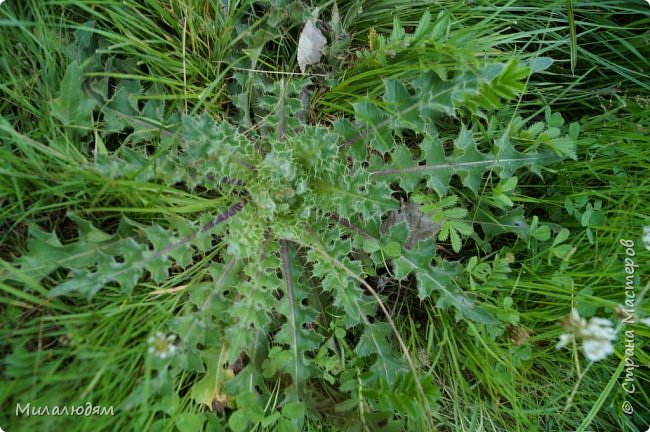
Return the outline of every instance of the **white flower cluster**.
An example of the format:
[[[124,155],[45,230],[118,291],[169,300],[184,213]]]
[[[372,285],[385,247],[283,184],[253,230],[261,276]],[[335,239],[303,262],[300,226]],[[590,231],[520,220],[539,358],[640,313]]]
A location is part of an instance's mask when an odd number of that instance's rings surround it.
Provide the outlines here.
[[[565,323],[565,328],[571,332],[562,334],[556,348],[559,349],[566,347],[569,343],[579,338],[582,342],[582,348],[587,359],[593,362],[601,360],[614,353],[614,348],[612,343],[616,338],[616,334],[612,326],[612,322],[608,319],[593,317],[587,322],[584,318],[580,317],[578,311],[574,308]]]
[[[643,227],[643,235],[642,240],[646,249],[646,250],[650,250],[650,226],[647,226]]]
[[[178,348],[174,343],[176,340],[176,335],[166,335],[159,331],[147,339],[149,346],[148,352],[153,355],[161,359],[165,359],[174,355]]]

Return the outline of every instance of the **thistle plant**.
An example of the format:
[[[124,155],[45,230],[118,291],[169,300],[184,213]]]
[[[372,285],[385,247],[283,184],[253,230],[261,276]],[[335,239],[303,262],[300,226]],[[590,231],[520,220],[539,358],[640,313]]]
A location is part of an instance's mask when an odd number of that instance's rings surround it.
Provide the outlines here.
[[[462,238],[474,233],[467,209],[459,206],[451,188],[476,197],[487,176],[497,176],[504,184],[519,171],[541,175],[544,166],[572,155],[578,131],[537,123],[529,128],[517,116],[499,125],[491,138],[479,132],[481,122],[522,91],[532,68],[513,59],[504,63],[492,59],[460,58],[444,71],[426,70],[413,79],[385,80],[382,96],[357,102],[352,117],[335,119],[330,126],[306,123],[300,93],[313,82],[305,80],[257,81],[253,90],[256,103],[241,117],[253,120],[253,126],[244,128],[209,113],[187,115],[168,111],[158,98],[139,105],[133,97],[155,91],[125,79],[110,84],[98,71],[119,67],[118,60],[94,53],[89,61],[71,63],[51,109],[70,131],[95,142],[83,169],[114,181],[137,181],[210,198],[210,203],[190,217],[166,216],[154,225],[123,216],[110,233],[78,214],[67,215],[77,228],[77,239],[63,243],[55,234],[31,227],[27,253],[15,259],[0,278],[20,285],[26,276],[37,281],[48,280],[50,296],[93,296],[108,288],[127,296],[146,281],[161,285],[173,275],[189,284],[181,293],[186,298],[165,331],[179,337],[173,356],[163,355],[153,392],[164,393],[172,381],[186,379],[185,371],[204,377],[189,390],[196,402],[207,407],[223,406],[232,411],[229,422],[232,430],[248,430],[259,424],[299,430],[307,417],[323,415],[318,405],[319,391],[331,394],[338,412],[359,413],[362,423],[393,421],[410,430],[431,430],[438,391],[431,376],[418,365],[397,329],[384,298],[370,282],[380,268],[398,283],[414,283],[418,301],[431,301],[441,308],[450,308],[457,318],[488,326],[498,322],[491,305],[480,301],[465,289],[463,266],[452,256],[439,254],[438,243],[450,239],[454,253],[461,252]],[[414,193],[432,203],[424,207],[439,231],[418,242],[406,217],[385,222]],[[447,44],[449,20],[443,16],[437,21],[423,19],[410,40],[412,44]],[[111,152],[104,143],[117,137],[123,142]],[[406,34],[397,22],[393,43]],[[100,133],[89,134],[96,121]],[[344,370],[336,366],[342,359],[348,364]],[[377,49],[389,49],[392,45],[382,42]],[[450,125],[456,136],[448,140]]]

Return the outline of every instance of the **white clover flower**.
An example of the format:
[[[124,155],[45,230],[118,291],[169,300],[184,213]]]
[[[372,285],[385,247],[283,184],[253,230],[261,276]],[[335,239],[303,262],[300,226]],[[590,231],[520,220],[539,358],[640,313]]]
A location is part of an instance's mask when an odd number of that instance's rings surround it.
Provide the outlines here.
[[[570,324],[569,322],[570,327],[577,328],[581,328],[586,326],[586,320],[579,315],[579,313],[576,308],[572,308],[570,316]]]
[[[567,346],[568,346],[569,343],[573,341],[574,337],[575,336],[571,333],[564,333],[566,334],[561,334],[559,338],[560,340],[556,345],[556,349],[561,349]]]
[[[571,342],[580,337],[582,344],[582,349],[587,359],[593,362],[602,360],[615,351],[612,343],[616,338],[616,333],[610,320],[593,316],[588,322],[580,316],[577,310],[573,308],[569,316],[564,323],[564,327],[571,332],[560,335],[559,341],[556,346],[556,350],[566,347]]]
[[[583,342],[583,351],[585,355],[590,361],[594,362],[599,361],[605,359],[609,355],[614,353],[614,349],[613,346],[609,340],[597,339],[588,339]]]
[[[642,240],[646,249],[646,250],[650,250],[650,226],[647,226],[643,227],[643,235]]]
[[[611,321],[601,318],[594,317],[589,320],[589,324],[579,329],[579,333],[583,338],[590,339],[597,339],[611,341],[616,339],[616,335],[612,325]]]
[[[159,331],[147,339],[148,345],[149,343],[148,353],[152,355],[161,359],[165,359],[174,355],[178,348],[174,343],[176,339],[176,335],[166,335]]]

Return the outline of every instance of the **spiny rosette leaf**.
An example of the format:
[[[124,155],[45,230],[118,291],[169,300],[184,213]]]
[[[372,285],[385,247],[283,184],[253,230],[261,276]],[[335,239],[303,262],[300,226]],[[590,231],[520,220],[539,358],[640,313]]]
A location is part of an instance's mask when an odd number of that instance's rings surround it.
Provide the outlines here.
[[[351,277],[350,273],[363,277],[364,273],[360,262],[349,257],[352,249],[351,239],[343,239],[343,232],[339,226],[330,227],[327,220],[318,220],[312,225],[310,233],[312,237],[312,247],[307,251],[306,258],[313,267],[312,271],[313,275],[321,280],[322,290],[331,293],[333,300],[333,305],[343,311],[344,320],[346,327],[352,327],[362,323],[366,320],[366,316],[375,316],[377,305],[373,298],[369,295],[365,294],[357,281]]]
[[[242,266],[241,261],[233,257],[229,257],[225,263],[214,263],[207,269],[212,279],[208,282],[202,282],[190,285],[186,290],[189,294],[189,302],[185,303],[182,311],[167,323],[170,330],[179,336],[187,348],[186,357],[187,366],[194,370],[202,371],[199,346],[223,346],[226,342],[224,338],[225,319],[229,304],[235,290],[239,283],[239,273]]]
[[[214,218],[206,214],[202,219],[205,223],[201,225],[178,217],[170,221],[171,228],[164,228],[158,225],[142,225],[123,217],[115,234],[108,235],[87,221],[73,214],[68,217],[77,225],[79,232],[77,240],[63,245],[55,234],[43,232],[39,227],[32,227],[30,232],[29,252],[13,262],[16,267],[37,281],[41,281],[55,270],[61,268],[69,270],[68,278],[52,288],[48,295],[56,296],[77,292],[87,297],[93,297],[99,290],[112,283],[117,284],[125,294],[129,294],[146,270],[154,281],[161,282],[167,280],[172,263],[181,268],[191,266],[195,252],[205,252],[211,245],[209,238],[213,235],[218,224],[241,210],[241,204],[236,204]],[[0,275],[1,280],[21,280],[11,271]]]
[[[278,147],[267,153],[262,162],[257,166],[256,170],[259,177],[255,183],[249,189],[253,201],[258,208],[269,215],[269,219],[276,215],[285,215],[291,212],[300,211],[302,195],[308,192],[310,188],[309,182],[302,174],[302,167],[296,163],[292,150],[284,148],[283,143],[277,142],[273,147]]]
[[[370,386],[377,385],[379,381],[391,383],[398,374],[408,372],[408,367],[402,356],[394,348],[392,342],[393,331],[388,323],[379,322],[365,324],[355,350],[358,357],[372,360],[369,370],[375,371],[365,380],[364,385]]]
[[[456,310],[459,319],[469,319],[473,321],[491,324],[495,322],[494,318],[483,306],[479,304],[459,287],[456,278],[462,271],[460,264],[436,258],[436,243],[428,242],[412,250],[402,250],[401,254],[392,260],[393,274],[397,280],[405,280],[410,274],[414,274],[417,284],[418,299],[422,300],[434,298],[438,307],[445,308],[452,305]],[[405,244],[409,234],[406,222],[402,222],[391,227],[387,237],[387,241],[394,241],[400,244]],[[432,265],[435,258],[436,264]]]
[[[226,313],[224,326],[226,338],[228,342],[228,361],[233,361],[244,351],[259,367],[264,357],[261,352],[257,350],[260,340],[266,340],[276,326],[274,318],[274,310],[281,285],[277,270],[281,268],[281,264],[277,242],[264,242],[260,249],[258,258],[247,262],[243,268],[241,279],[237,285],[236,291],[232,293]]]
[[[216,123],[212,117],[205,113],[197,118],[185,116],[183,120],[183,136],[182,145],[183,151],[180,161],[185,168],[191,168],[201,171],[204,176],[219,178],[223,177],[245,181],[250,180],[252,168],[259,158],[253,144],[248,138],[241,134],[231,125],[226,122]]]
[[[286,147],[291,148],[293,152],[295,160],[302,168],[303,173],[310,181],[321,182],[331,182],[336,178],[337,170],[342,163],[338,148],[340,137],[338,133],[333,132],[329,129],[317,126],[306,126],[297,134],[293,134],[287,137]]]
[[[543,166],[561,160],[562,157],[549,150],[538,151],[530,150],[522,152],[515,149],[510,137],[510,130],[504,131],[501,137],[494,141],[489,153],[480,152],[473,131],[463,125],[453,144],[453,150],[449,156],[446,155],[442,141],[437,135],[426,136],[420,144],[421,153],[418,157],[407,145],[398,144],[391,153],[389,163],[377,157],[372,158],[370,168],[372,176],[382,179],[395,179],[406,192],[413,192],[421,181],[426,181],[426,185],[442,197],[446,195],[452,176],[457,175],[464,186],[476,194],[479,189],[485,172],[493,172],[503,179],[511,177],[518,169],[527,169],[539,175]]]
[[[60,96],[51,101],[50,105],[53,115],[65,125],[81,129],[81,133],[88,133],[92,124],[92,113],[97,105],[97,101],[93,98],[86,95],[81,88],[82,74],[81,68],[77,62],[72,62],[67,68],[61,84],[60,92]]]
[[[344,165],[340,165],[335,172],[333,181],[329,183],[321,183],[316,190],[317,199],[320,208],[327,212],[333,212],[347,219],[360,215],[365,221],[380,220],[385,213],[398,207],[398,202],[391,197],[392,191],[388,183],[379,179],[375,181],[365,169],[360,166],[356,166],[352,169]]]
[[[129,293],[136,284],[146,266],[151,262],[146,259],[152,257],[147,255],[149,248],[146,244],[131,237],[132,231],[127,223],[122,223],[115,234],[109,235],[98,229],[90,223],[73,214],[68,214],[69,218],[77,225],[79,233],[77,241],[63,244],[55,233],[49,233],[36,226],[30,228],[29,252],[16,259],[13,264],[23,274],[39,282],[59,268],[70,270],[70,277],[52,289],[49,294],[53,296],[65,294],[76,291],[90,298],[107,284],[113,282],[117,283],[125,293]],[[12,271],[1,274],[0,279],[20,281],[17,272]],[[155,265],[151,268],[155,272]],[[119,256],[122,262],[118,261]]]
[[[492,110],[498,108],[503,100],[510,100],[523,90],[523,80],[528,76],[529,70],[527,66],[520,66],[514,60],[506,64],[496,63],[488,63],[480,67],[466,65],[452,77],[440,76],[433,71],[421,73],[416,79],[406,82],[391,79],[384,81],[384,93],[381,101],[363,100],[354,104],[356,127],[360,133],[350,139],[349,144],[354,147],[359,140],[363,140],[374,150],[382,154],[389,152],[394,147],[395,137],[401,136],[403,130],[411,130],[421,134],[435,129],[435,124],[443,115],[455,117],[461,108],[475,115],[480,114],[481,109]],[[365,158],[365,154],[356,149],[352,155]]]
[[[282,80],[261,84],[255,88],[260,92],[259,97],[254,100],[257,115],[260,119],[261,135],[276,135],[279,127],[284,129],[286,136],[301,129],[305,126],[304,122],[306,113],[306,107],[301,99],[301,95],[310,84],[310,80]]]
[[[280,249],[283,271],[283,279],[285,290],[280,301],[277,306],[277,310],[286,320],[274,337],[274,342],[286,346],[289,361],[275,363],[273,367],[291,374],[295,390],[298,394],[302,394],[307,379],[314,373],[306,356],[306,352],[312,352],[318,348],[323,338],[312,329],[316,324],[319,312],[312,306],[314,296],[310,289],[300,266],[297,265],[297,258],[294,248],[285,240],[280,240]],[[268,368],[265,373],[269,373]]]

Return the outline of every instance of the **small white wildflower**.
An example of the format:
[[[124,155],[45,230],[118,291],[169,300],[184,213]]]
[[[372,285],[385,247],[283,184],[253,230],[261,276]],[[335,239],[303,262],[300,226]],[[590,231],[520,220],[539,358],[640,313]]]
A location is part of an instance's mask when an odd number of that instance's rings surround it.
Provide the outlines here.
[[[590,326],[611,327],[613,323],[609,320],[604,318],[596,317],[592,317],[589,322]]]
[[[587,359],[593,362],[601,360],[614,352],[614,348],[612,343],[616,338],[616,333],[610,320],[593,316],[588,322],[580,316],[577,310],[573,308],[569,316],[564,323],[564,327],[571,332],[560,335],[559,341],[556,346],[557,350],[565,347],[578,336],[582,343],[582,349]]]
[[[580,328],[586,326],[586,320],[579,315],[579,313],[576,308],[572,308],[570,316],[570,321],[571,319],[570,326]]]
[[[650,226],[647,226],[643,227],[643,235],[642,240],[646,249],[646,250],[650,250]]]
[[[176,340],[176,335],[166,335],[159,331],[147,339],[148,345],[149,343],[148,353],[152,355],[161,359],[165,359],[170,357],[174,355],[178,348],[174,343]]]
[[[569,333],[564,333],[566,334],[561,334],[559,338],[560,340],[556,345],[556,349],[561,349],[567,346],[574,338],[573,334]]]
[[[579,329],[579,333],[583,338],[594,339],[600,339],[610,341],[615,339],[616,335],[612,325],[611,321],[602,318],[594,317],[589,320],[589,324]]]
[[[605,359],[609,355],[614,353],[614,349],[613,346],[609,340],[599,339],[588,339],[583,342],[583,350],[585,355],[590,361],[594,362],[599,361]]]

